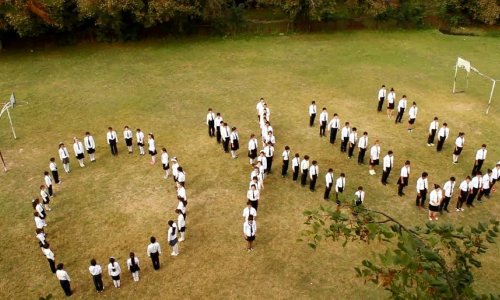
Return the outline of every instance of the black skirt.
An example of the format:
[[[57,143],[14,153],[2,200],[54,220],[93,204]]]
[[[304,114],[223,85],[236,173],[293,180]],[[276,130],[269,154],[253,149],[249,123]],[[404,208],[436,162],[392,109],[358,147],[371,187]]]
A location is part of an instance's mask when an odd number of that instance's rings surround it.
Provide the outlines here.
[[[149,151],[149,153],[152,157],[153,156],[157,154],[157,151],[155,150],[153,151]]]
[[[170,168],[168,162],[167,164],[163,164],[163,170],[168,170]]]
[[[255,240],[255,236],[247,236],[246,239],[248,241],[254,241]]]
[[[254,150],[250,150],[248,154],[248,157],[252,159],[255,159],[257,156],[257,149],[252,149]]]
[[[88,154],[91,154],[95,153],[95,149],[93,148],[89,148],[87,151]]]
[[[145,146],[144,145],[144,143],[140,142],[138,142],[137,145],[141,147]]]
[[[132,138],[128,138],[130,139],[125,139],[126,146],[132,146]]]
[[[76,155],[76,157],[78,160],[83,159],[84,159],[84,154],[82,153],[80,153]]]
[[[429,210],[433,212],[438,212],[439,210],[439,206],[434,206],[429,204]]]
[[[113,280],[120,280],[120,275],[115,275],[117,276],[111,276]]]
[[[233,142],[231,144],[231,150],[235,151],[239,149],[239,141],[237,140],[233,140]]]
[[[388,104],[387,108],[390,109],[394,109],[394,102],[392,103],[388,103]]]
[[[370,165],[374,166],[378,166],[379,164],[379,159],[375,159],[377,160],[372,160],[370,161]]]
[[[453,153],[455,155],[460,155],[461,153],[463,148],[461,147],[455,147],[455,149]]]
[[[69,157],[64,157],[66,158],[63,158],[62,162],[64,163],[62,164],[69,164]]]

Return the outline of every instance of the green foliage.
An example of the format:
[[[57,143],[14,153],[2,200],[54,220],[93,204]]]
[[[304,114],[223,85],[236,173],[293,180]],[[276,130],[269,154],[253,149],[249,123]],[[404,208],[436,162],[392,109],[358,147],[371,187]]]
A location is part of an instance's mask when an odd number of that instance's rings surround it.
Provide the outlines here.
[[[466,229],[449,224],[428,223],[423,227],[408,228],[385,213],[371,210],[360,207],[349,207],[345,210],[320,207],[319,209],[303,212],[307,219],[305,223],[310,226],[303,233],[309,246],[315,250],[322,240],[341,241],[344,247],[350,242],[362,242],[369,243],[374,240],[387,243],[387,250],[383,253],[379,253],[375,260],[362,260],[362,266],[355,268],[356,275],[365,281],[384,286],[386,290],[390,291],[393,299],[469,299],[479,297],[475,292],[472,286],[474,281],[473,268],[481,268],[481,263],[478,259],[478,255],[485,253],[487,249],[487,243],[495,243],[499,230],[499,221],[480,222],[475,226]]]

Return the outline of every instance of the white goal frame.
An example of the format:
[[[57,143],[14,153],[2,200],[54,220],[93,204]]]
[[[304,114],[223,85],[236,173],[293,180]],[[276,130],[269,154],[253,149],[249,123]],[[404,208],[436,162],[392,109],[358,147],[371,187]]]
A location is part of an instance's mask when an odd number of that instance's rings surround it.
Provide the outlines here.
[[[12,93],[8,102],[4,104],[1,110],[0,111],[0,120],[2,116],[6,111],[9,121],[10,125],[14,139],[18,139],[17,138],[10,113],[9,109],[11,109],[13,108],[16,101],[14,93]]]

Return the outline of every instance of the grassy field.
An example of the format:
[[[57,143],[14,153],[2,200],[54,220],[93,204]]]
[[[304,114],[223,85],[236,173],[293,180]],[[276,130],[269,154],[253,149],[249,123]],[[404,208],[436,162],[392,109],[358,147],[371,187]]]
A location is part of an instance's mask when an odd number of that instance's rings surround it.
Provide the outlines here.
[[[379,244],[351,244],[344,248],[339,244],[324,243],[316,252],[296,241],[304,227],[303,211],[323,204],[324,171],[330,167],[347,174],[347,195],[352,195],[359,184],[366,188],[366,206],[388,212],[406,224],[425,224],[428,214],[414,208],[415,184],[418,174],[425,170],[430,174],[429,182],[442,184],[453,174],[459,183],[471,170],[476,149],[487,142],[489,151],[484,170],[500,159],[498,131],[500,104],[498,92],[488,116],[484,115],[490,83],[472,75],[467,93],[450,94],[456,56],[470,59],[480,71],[499,78],[500,40],[495,38],[446,36],[434,31],[404,32],[372,32],[368,31],[223,40],[175,40],[122,44],[104,44],[29,51],[4,51],[0,56],[0,95],[5,101],[12,90],[29,104],[16,107],[13,113],[18,139],[12,140],[6,119],[0,119],[0,147],[10,171],[0,174],[0,221],[2,233],[0,275],[0,299],[33,299],[52,293],[58,299],[64,297],[58,282],[51,273],[35,239],[31,204],[51,156],[57,157],[57,144],[62,141],[69,145],[74,136],[82,137],[87,130],[94,134],[97,144],[97,162],[80,170],[71,152],[72,173],[62,175],[63,185],[57,186],[48,220],[48,237],[58,262],[64,262],[71,277],[76,299],[97,297],[87,270],[89,260],[94,257],[105,268],[108,256],[115,256],[124,270],[129,250],[133,250],[142,262],[141,281],[134,284],[129,272],[123,271],[121,290],[114,289],[108,276],[104,275],[106,291],[98,297],[118,299],[151,298],[250,298],[380,299],[389,296],[383,289],[356,279],[353,267],[383,247]],[[238,127],[243,148],[251,133],[259,133],[254,105],[261,96],[266,96],[277,138],[278,155],[287,144],[295,151],[319,161],[320,173],[318,192],[312,193],[275,173],[267,178],[259,210],[256,250],[248,254],[244,249],[241,212],[244,207],[250,171],[244,149],[240,150],[240,158],[232,161],[206,133],[205,116],[208,106],[221,113],[229,124]],[[112,157],[105,142],[106,128],[113,125],[121,136],[123,125],[155,133],[158,148],[165,145],[171,156],[176,156],[187,173],[188,212],[187,240],[181,244],[181,254],[175,258],[170,257],[166,241],[166,221],[175,217],[173,211],[177,204],[173,182],[164,180],[160,165],[150,166],[148,157],[126,154],[123,138],[119,144],[120,156]],[[359,166],[318,136],[318,127],[308,128],[307,106],[312,99],[362,131],[368,130],[371,142],[380,138],[383,152],[394,150],[396,171],[390,176],[388,187],[380,184],[380,171],[375,178],[368,175],[367,166]],[[376,93],[383,83],[418,103],[420,109],[414,133],[408,135],[405,124],[396,126],[384,113],[376,114]],[[492,246],[487,254],[481,257],[484,267],[476,272],[479,292],[499,293],[498,246]],[[466,225],[500,215],[500,198],[497,192],[485,205],[472,210],[444,215],[439,221]],[[426,146],[427,126],[435,115],[449,124],[451,135],[441,154]],[[154,273],[145,252],[150,235],[157,235],[163,248],[162,269]],[[395,182],[401,165],[408,159],[412,161],[412,178],[405,198],[398,198]],[[466,132],[466,144],[458,165],[451,164],[452,145],[459,130]]]

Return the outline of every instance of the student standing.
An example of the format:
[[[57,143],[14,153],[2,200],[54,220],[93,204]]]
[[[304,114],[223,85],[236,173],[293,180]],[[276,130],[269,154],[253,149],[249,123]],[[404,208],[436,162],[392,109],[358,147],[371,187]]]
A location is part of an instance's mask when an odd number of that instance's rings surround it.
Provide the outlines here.
[[[49,164],[49,168],[52,174],[53,179],[56,184],[60,184],[61,182],[59,178],[58,170],[57,166],[55,162],[55,158],[51,156]]]
[[[410,162],[408,159],[405,163],[405,165],[401,168],[400,175],[398,182],[398,194],[400,197],[404,195],[406,194],[403,191],[404,187],[408,186],[409,179],[410,173]]]
[[[445,140],[448,138],[449,134],[449,128],[447,127],[447,123],[443,123],[443,126],[439,129],[438,134],[438,142],[436,150],[438,151],[438,152],[442,150]]]
[[[121,272],[121,269],[119,265],[116,261],[114,257],[110,257],[109,260],[108,269],[108,273],[112,280],[115,287],[116,288],[120,288],[121,282],[120,276]]]
[[[239,148],[239,139],[238,132],[236,127],[232,127],[232,131],[230,136],[231,152],[232,158],[234,159],[238,157],[236,152]]]
[[[440,214],[444,209],[444,211],[449,212],[448,210],[448,206],[453,195],[453,193],[455,185],[455,177],[452,176],[443,186],[444,194],[443,200],[440,205],[439,208]]]
[[[112,127],[108,127],[107,138],[107,142],[110,147],[111,152],[113,156],[114,156],[118,155],[118,151],[117,146],[118,138],[116,132],[117,131],[114,131]]]
[[[221,134],[222,144],[223,142],[223,149],[225,153],[228,153],[229,151],[229,147],[230,137],[231,133],[228,127],[227,123],[224,122],[220,130]]]
[[[37,238],[39,242],[39,246],[42,247],[47,243],[49,243],[46,240],[46,235],[43,229],[39,229],[37,228],[35,232],[36,234],[36,238]]]
[[[160,262],[159,257],[161,253],[161,249],[160,245],[156,240],[155,236],[151,236],[150,239],[150,243],[147,247],[147,256],[151,258],[154,270],[159,270],[160,266]]]
[[[175,182],[179,181],[178,180],[178,169],[180,165],[179,164],[176,157],[174,157],[171,159],[172,165],[172,173],[174,181]]]
[[[177,169],[177,183],[181,185],[184,189],[185,186],[185,183],[186,177],[185,173],[182,167],[180,165]]]
[[[155,141],[153,133],[149,133],[148,136],[148,151],[151,157],[151,164],[154,165],[156,161],[156,155],[157,153],[155,145]]]
[[[274,148],[272,143],[270,142],[268,142],[266,147],[263,150],[265,154],[266,162],[266,174],[270,174],[271,172],[273,162],[274,152]]]
[[[364,203],[365,197],[365,193],[362,186],[358,186],[358,188],[354,195],[355,197],[354,203],[357,207],[358,206]]]
[[[326,107],[323,107],[322,111],[320,114],[319,120],[320,122],[320,137],[322,137],[326,136],[326,129],[328,122],[328,113]]]
[[[342,152],[346,152],[347,150],[347,145],[349,140],[350,130],[349,122],[345,122],[345,124],[341,131],[341,146],[340,151]]]
[[[427,199],[428,183],[428,174],[427,172],[423,172],[421,176],[421,177],[418,178],[416,185],[417,194],[416,199],[416,206],[419,207],[424,207],[426,199]]]
[[[456,209],[457,213],[465,210],[462,208],[464,201],[465,203],[467,199],[470,192],[470,183],[471,179],[470,176],[468,176],[460,183],[459,190],[460,188],[460,193],[458,197]]]
[[[42,215],[38,212],[36,210],[33,214],[34,218],[34,220],[36,228],[37,229],[43,230],[47,225],[45,221],[42,217],[39,216]]]
[[[458,136],[455,141],[455,148],[453,154],[453,163],[456,164],[458,163],[458,159],[462,151],[464,144],[464,135],[466,135],[462,132],[459,132]]]
[[[380,149],[379,140],[376,140],[374,145],[371,147],[370,152],[370,159],[369,174],[371,175],[375,175],[376,173],[374,169],[374,166],[378,166],[379,164]]]
[[[415,101],[413,103],[409,110],[408,132],[410,132],[410,134],[413,130],[413,126],[415,122],[417,115],[418,111],[418,108]]]
[[[97,292],[100,293],[104,290],[104,287],[102,279],[102,270],[101,266],[97,263],[95,259],[91,259],[89,269],[89,271],[92,277],[93,282]]]
[[[261,97],[259,102],[257,103],[256,108],[258,115],[258,119],[260,122],[260,118],[263,113],[264,109],[265,99],[262,97]]]
[[[317,164],[317,161],[313,160],[312,165],[309,170],[310,182],[310,189],[311,191],[315,191],[315,187],[317,179],[319,172],[319,168]]]
[[[41,185],[40,188],[40,195],[41,195],[44,206],[44,209],[48,211],[52,211],[51,210],[49,206],[50,201],[50,197],[45,185]]]
[[[289,165],[290,154],[290,150],[289,146],[285,146],[285,148],[282,154],[283,163],[282,168],[282,173],[281,171],[282,177],[285,177],[287,174],[288,169]]]
[[[177,225],[175,224],[173,220],[169,220],[168,223],[169,226],[167,234],[168,243],[172,249],[172,253],[170,254],[173,256],[178,256],[179,252],[177,234]]]
[[[439,124],[438,117],[434,117],[433,121],[430,123],[429,128],[429,133],[427,142],[427,146],[434,146],[434,140],[439,127]]]
[[[268,145],[266,144],[270,143],[274,146],[276,142],[275,137],[273,133],[273,131],[269,131],[263,142],[263,146]]]
[[[185,239],[185,235],[186,225],[185,218],[180,209],[176,209],[175,212],[178,216],[177,221],[178,228],[180,235],[180,237],[179,242],[183,242]]]
[[[125,125],[123,134],[124,138],[128,151],[129,154],[132,154],[132,146],[133,144],[132,135],[133,137],[132,132],[127,125],[126,127]]]
[[[324,200],[328,201],[329,199],[330,194],[332,186],[333,186],[333,178],[334,180],[333,173],[333,169],[329,167],[328,171],[325,176],[325,185]]]
[[[337,205],[340,205],[339,194],[342,194],[345,189],[345,174],[341,172],[340,177],[337,178],[335,187],[336,197],[336,201]]]
[[[132,273],[133,279],[136,282],[140,281],[139,280],[139,274],[140,268],[139,263],[139,259],[136,257],[134,252],[130,252],[129,257],[127,260],[127,266],[128,270]]]
[[[144,144],[144,134],[139,127],[138,129],[137,127],[136,131],[136,135],[137,145],[139,149],[140,153],[140,155],[145,155]]]
[[[70,171],[69,158],[69,154],[67,149],[64,144],[65,143],[60,143],[59,146],[59,151],[58,149],[59,156],[63,164],[63,167],[66,173],[69,173]]]
[[[383,104],[386,97],[386,90],[385,85],[382,85],[378,92],[378,102],[377,111],[380,112],[382,111]]]
[[[95,141],[92,135],[88,131],[85,133],[84,142],[85,148],[89,157],[91,162],[95,162],[96,161],[95,156],[95,147],[96,149]]]
[[[439,210],[440,205],[442,201],[442,192],[440,186],[436,184],[434,184],[434,188],[431,192],[429,196],[429,221],[438,220],[438,218],[436,214]]]
[[[349,135],[348,144],[348,159],[351,159],[353,155],[354,149],[356,145],[357,141],[357,128],[355,127],[353,127]]]
[[[394,90],[392,87],[387,95],[387,101],[388,99],[387,108],[387,115],[389,119],[392,118],[393,111],[395,106],[396,95]]]
[[[247,198],[249,202],[250,200],[252,207],[256,210],[258,210],[258,206],[259,202],[260,194],[258,190],[256,185],[251,185],[249,190],[247,192]]]
[[[59,281],[62,288],[66,296],[71,296],[72,294],[70,283],[71,280],[68,273],[64,270],[64,265],[60,262],[57,266],[56,276]]]
[[[494,193],[496,191],[495,187],[494,187],[496,183],[499,179],[500,175],[500,162],[497,162],[497,163],[493,169],[492,170],[492,178],[491,189]]]
[[[359,139],[358,144],[359,151],[358,154],[358,164],[364,164],[364,159],[366,151],[368,144],[368,134],[365,130],[365,132],[363,132],[363,136]]]
[[[301,162],[301,167],[300,165],[302,177],[301,178],[301,185],[304,186],[306,185],[307,178],[309,169],[309,156],[307,155],[306,154]]]
[[[37,198],[33,200],[32,201],[32,205],[35,211],[38,212],[38,216],[44,221],[47,215],[45,210],[43,206],[38,198]]]
[[[314,126],[314,123],[316,115],[317,110],[316,108],[316,104],[313,100],[309,106],[309,126],[312,127]]]
[[[384,156],[383,161],[383,172],[381,181],[383,185],[387,185],[387,180],[389,176],[393,166],[394,160],[393,153],[394,152],[390,150],[386,156]]]
[[[300,156],[297,152],[292,160],[293,177],[293,181],[297,181],[299,173],[300,167]]]
[[[247,242],[247,251],[249,251],[253,250],[253,243],[255,239],[256,233],[256,223],[252,214],[248,218],[248,220],[244,222],[243,227],[243,233],[244,237]]]
[[[251,165],[254,164],[255,160],[257,156],[258,148],[258,142],[254,134],[251,134],[250,139],[248,143],[248,152],[249,162]]]
[[[487,153],[486,144],[482,144],[482,146],[476,153],[475,160],[472,171],[472,176],[476,176],[474,175],[481,170],[483,163],[486,158]]]
[[[206,123],[208,126],[208,131],[209,137],[214,137],[215,135],[215,115],[211,108],[209,108],[208,111],[206,118]]]
[[[249,216],[253,216],[254,220],[255,220],[257,216],[257,212],[253,206],[252,205],[251,201],[247,201],[247,206],[244,208],[242,216],[243,216],[245,222],[248,221]]]
[[[395,120],[396,125],[398,122],[401,123],[402,123],[402,118],[404,114],[405,110],[407,106],[407,102],[406,95],[403,95],[401,99],[399,100],[398,105],[398,113]]]
[[[52,184],[52,180],[50,176],[48,171],[45,171],[44,174],[44,180],[46,187],[47,187],[49,196],[53,196],[54,194]]]
[[[165,179],[167,179],[169,175],[170,171],[169,161],[169,157],[167,151],[165,147],[163,147],[161,157],[162,167],[165,172],[164,180]]]
[[[339,129],[340,124],[340,120],[337,113],[334,113],[333,117],[329,124],[328,123],[328,127],[330,131],[330,143],[333,144],[335,143],[337,133]]]
[[[216,133],[216,137],[217,143],[221,143],[222,136],[221,135],[221,128],[223,124],[223,119],[220,113],[217,113],[215,118],[214,125],[215,123]]]
[[[84,167],[84,148],[82,143],[75,137],[74,138],[74,142],[73,147],[77,161],[79,162],[80,167]]]
[[[482,203],[482,199],[483,195],[487,198],[491,197],[490,196],[490,190],[492,179],[492,170],[490,169],[488,169],[486,174],[482,177],[482,181],[480,191],[479,189],[478,197],[477,199],[479,203]]]
[[[48,242],[41,246],[41,249],[43,253],[47,259],[49,263],[50,268],[52,272],[52,273],[56,273],[55,257],[53,252],[51,251],[49,243]]]

